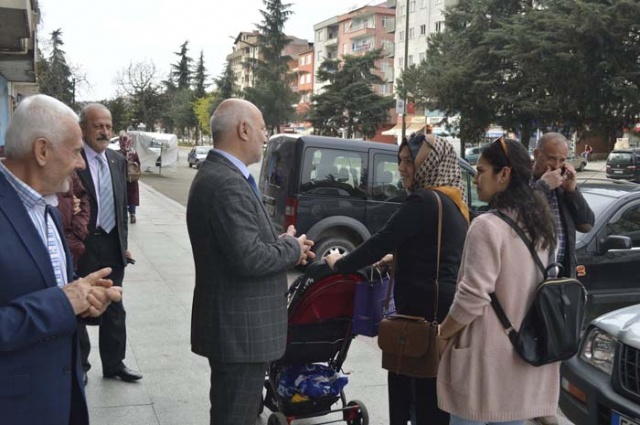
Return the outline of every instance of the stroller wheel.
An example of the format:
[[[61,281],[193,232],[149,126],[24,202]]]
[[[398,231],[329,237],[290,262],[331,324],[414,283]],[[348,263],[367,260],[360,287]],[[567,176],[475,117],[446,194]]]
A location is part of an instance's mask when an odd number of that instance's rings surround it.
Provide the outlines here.
[[[288,425],[288,422],[286,417],[280,412],[274,412],[269,416],[268,420],[267,425]]]
[[[356,400],[352,400],[347,403],[346,408],[347,410],[344,411],[344,419],[348,425],[368,425],[369,421],[368,412],[363,402]]]

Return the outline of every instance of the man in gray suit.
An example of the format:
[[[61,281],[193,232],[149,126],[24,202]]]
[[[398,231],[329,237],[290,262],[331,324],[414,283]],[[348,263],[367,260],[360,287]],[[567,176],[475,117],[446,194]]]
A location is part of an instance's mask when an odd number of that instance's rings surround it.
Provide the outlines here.
[[[314,244],[303,235],[295,239],[293,225],[280,237],[276,234],[260,199],[258,189],[246,166],[261,161],[263,143],[267,140],[263,115],[252,103],[237,99],[229,99],[222,102],[211,117],[211,130],[215,146],[201,166],[191,186],[187,208],[187,223],[196,269],[196,279],[193,303],[191,337],[192,351],[209,359],[211,369],[210,412],[212,425],[255,425],[268,362],[278,359],[285,353],[287,325],[286,297],[287,283],[286,270],[313,257],[309,248]]]

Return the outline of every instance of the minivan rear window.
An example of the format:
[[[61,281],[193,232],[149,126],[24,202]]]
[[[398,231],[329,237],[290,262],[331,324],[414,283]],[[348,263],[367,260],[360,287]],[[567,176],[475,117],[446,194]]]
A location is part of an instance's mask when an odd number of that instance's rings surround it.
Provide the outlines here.
[[[366,198],[366,173],[363,169],[363,164],[365,160],[364,154],[356,152],[345,151],[336,149],[318,148],[306,148],[304,155],[304,160],[300,182],[300,193],[316,195]]]
[[[632,163],[632,155],[631,153],[621,152],[612,152],[609,154],[608,161],[609,163],[613,164]]]

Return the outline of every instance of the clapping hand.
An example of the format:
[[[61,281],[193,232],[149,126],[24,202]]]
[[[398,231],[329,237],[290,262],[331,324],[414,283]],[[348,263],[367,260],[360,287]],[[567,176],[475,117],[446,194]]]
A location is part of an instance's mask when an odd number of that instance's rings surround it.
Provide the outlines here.
[[[300,245],[301,255],[298,264],[301,265],[306,265],[309,259],[315,259],[315,252],[311,251],[311,247],[313,247],[314,243],[312,240],[307,239],[306,235],[304,234],[296,238]],[[287,232],[280,237],[287,235],[295,238],[296,231],[295,226],[291,225],[287,228]]]

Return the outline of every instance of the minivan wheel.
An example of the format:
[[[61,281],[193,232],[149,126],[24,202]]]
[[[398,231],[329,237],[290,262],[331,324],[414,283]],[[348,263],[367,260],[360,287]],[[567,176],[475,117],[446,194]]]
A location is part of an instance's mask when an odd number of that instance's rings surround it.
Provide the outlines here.
[[[316,259],[318,260],[322,258],[326,255],[333,249],[337,249],[340,254],[345,254],[351,252],[355,249],[355,245],[349,240],[344,238],[336,237],[330,237],[320,241],[315,245],[313,250],[316,255]]]

